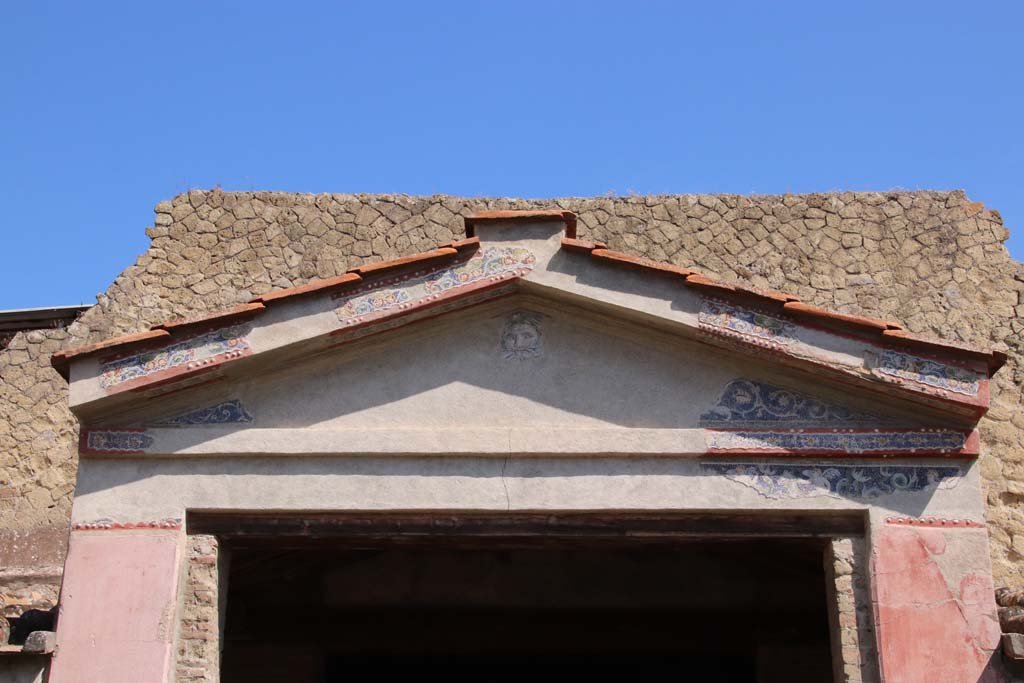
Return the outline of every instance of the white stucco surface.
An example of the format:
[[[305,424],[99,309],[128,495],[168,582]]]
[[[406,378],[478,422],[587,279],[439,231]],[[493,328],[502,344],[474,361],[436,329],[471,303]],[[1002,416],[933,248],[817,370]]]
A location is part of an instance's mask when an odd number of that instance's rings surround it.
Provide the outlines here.
[[[183,459],[146,458],[90,459],[80,473],[73,513],[75,523],[105,519],[128,522],[182,517],[187,509],[204,510],[545,510],[872,510],[878,515],[930,516],[982,520],[983,511],[977,465],[965,466],[961,480],[919,491],[863,498],[823,492],[800,497],[772,497],[749,485],[707,470],[708,460],[635,457],[587,458],[363,457],[321,457],[295,458],[226,456]],[[838,463],[809,459],[792,461],[808,469],[823,469]],[[944,467],[954,464],[947,460],[916,459],[912,465]],[[843,462],[850,467],[878,467],[878,461]]]

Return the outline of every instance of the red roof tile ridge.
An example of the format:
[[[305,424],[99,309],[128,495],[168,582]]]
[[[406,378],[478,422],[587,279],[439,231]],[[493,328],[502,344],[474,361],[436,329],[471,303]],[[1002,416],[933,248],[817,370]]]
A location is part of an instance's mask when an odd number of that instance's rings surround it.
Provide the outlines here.
[[[785,304],[789,302],[800,302],[799,298],[793,295],[775,290],[761,289],[737,283],[731,283],[711,278],[699,272],[695,272],[686,278],[687,285],[728,294],[737,294],[754,299],[759,299],[771,304]]]
[[[171,333],[163,329],[151,329],[141,332],[123,335],[105,340],[55,352],[51,357],[51,363],[56,366],[62,366],[73,359],[122,345],[170,337]]]
[[[667,273],[684,277],[689,277],[695,275],[695,271],[670,264],[628,254],[601,247],[597,247],[590,252],[592,257],[639,268],[652,270],[661,273]]]
[[[571,251],[575,251],[583,253],[589,253],[596,249],[606,249],[607,245],[602,242],[594,242],[567,237],[563,237],[561,241],[561,247]]]
[[[843,323],[851,324],[881,331],[890,330],[899,330],[903,328],[899,323],[871,317],[840,313],[821,307],[815,306],[798,301],[786,302],[783,307],[786,312],[797,316],[821,318],[832,320]]]
[[[339,276],[309,282],[303,285],[272,291],[254,298],[247,303],[238,305],[228,309],[214,311],[196,318],[184,319],[174,319],[151,326],[149,331],[124,335],[103,341],[57,352],[51,357],[51,363],[56,366],[63,366],[73,359],[116,347],[170,337],[171,333],[191,326],[224,321],[243,316],[256,315],[265,309],[265,304],[296,296],[325,291],[357,283],[363,279],[360,273],[378,274],[389,269],[405,267],[427,261],[449,259],[468,249],[477,248],[480,239],[473,237],[456,241],[436,249],[396,259],[365,264]]]
[[[183,319],[175,319],[151,326],[151,330],[163,329],[169,331],[202,324],[255,314],[265,309],[263,302],[251,301],[251,302],[238,305],[228,309],[212,312],[198,317]]]
[[[453,241],[449,243],[440,246],[442,248],[447,247],[456,249],[462,251],[466,249],[479,247],[480,243],[479,237],[469,237],[462,239]]]
[[[693,270],[608,249],[604,243],[580,240],[575,237],[575,214],[569,211],[553,210],[529,210],[525,211],[483,211],[466,218],[468,233],[474,220],[560,219],[566,221],[566,234],[560,245],[570,251],[589,253],[593,258],[658,273],[680,276],[684,284],[727,296],[741,296],[777,306],[780,312],[833,325],[850,325],[862,332],[873,330],[879,332],[879,341],[890,341],[923,347],[929,350],[945,353],[963,353],[986,360],[991,375],[1006,362],[1006,354],[999,351],[985,351],[966,345],[918,337],[903,330],[899,323],[869,317],[839,313],[801,302],[798,298],[781,292],[760,290],[715,280]],[[445,261],[457,256],[461,251],[479,247],[479,237],[471,235],[435,249],[401,258],[365,264],[336,277],[312,281],[303,285],[270,292],[227,310],[215,312],[198,318],[169,321],[152,326],[148,331],[131,334],[56,352],[50,360],[55,367],[63,368],[73,359],[116,347],[171,337],[171,331],[197,325],[260,313],[268,302],[344,286],[360,282],[365,274],[377,275],[391,269],[404,268],[432,261]]]
[[[571,238],[563,238],[562,247],[568,251],[589,253],[592,257],[628,266],[644,268],[657,272],[673,272],[684,275],[684,284],[708,291],[713,294],[729,297],[741,296],[774,307],[780,312],[831,327],[842,327],[853,328],[861,334],[875,332],[877,341],[882,343],[893,342],[914,345],[936,352],[955,355],[964,354],[987,361],[990,375],[997,371],[1006,361],[1006,354],[1000,351],[979,349],[965,344],[921,338],[906,332],[898,322],[858,315],[841,313],[824,308],[804,303],[797,297],[783,292],[756,289],[747,286],[719,281],[695,271],[607,249],[604,244]]]
[[[915,334],[902,329],[890,329],[882,332],[882,336],[890,340],[895,340],[911,346],[933,351],[937,350],[941,352],[957,351],[968,354],[973,357],[987,362],[990,375],[994,373],[1006,363],[1007,355],[1004,351],[993,349],[980,349],[970,344],[930,338]]]
[[[273,290],[251,300],[252,303],[258,302],[267,303],[295,296],[326,291],[362,281],[362,277],[356,273],[347,272],[341,275],[329,278],[314,280],[302,285],[278,290]]]
[[[475,236],[474,226],[478,223],[512,222],[536,222],[563,221],[565,225],[565,236],[571,238],[576,238],[577,217],[575,213],[568,210],[552,209],[509,210],[485,210],[477,211],[468,216],[464,217],[465,230],[468,237]]]
[[[362,265],[349,269],[348,273],[356,273],[363,276],[387,270],[420,264],[426,261],[438,260],[459,255],[459,250],[453,247],[441,247],[432,250],[390,260],[380,261]]]
[[[736,287],[727,283],[710,278],[700,273],[694,273],[686,277],[684,281],[686,285],[693,287],[710,290],[717,293],[723,293],[728,294],[737,292]]]

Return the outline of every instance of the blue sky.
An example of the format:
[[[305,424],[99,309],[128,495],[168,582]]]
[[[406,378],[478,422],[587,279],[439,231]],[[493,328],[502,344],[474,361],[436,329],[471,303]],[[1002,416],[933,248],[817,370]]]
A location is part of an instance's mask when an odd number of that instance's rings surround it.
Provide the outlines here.
[[[0,27],[0,211],[0,309],[91,302],[145,247],[154,204],[189,188],[262,189],[313,192],[388,192],[532,196],[707,192],[766,193],[905,188],[964,188],[972,198],[1000,210],[1011,233],[1010,252],[1024,259],[1024,2],[697,3],[669,2],[385,2],[22,2],[6,4]]]

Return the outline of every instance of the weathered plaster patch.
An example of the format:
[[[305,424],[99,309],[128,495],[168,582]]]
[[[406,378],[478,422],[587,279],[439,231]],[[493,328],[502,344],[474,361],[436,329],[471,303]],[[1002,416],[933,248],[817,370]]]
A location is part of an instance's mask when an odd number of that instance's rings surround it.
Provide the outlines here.
[[[223,354],[232,356],[237,352],[251,348],[246,338],[248,326],[237,325],[216,330],[158,349],[101,364],[100,387],[107,388],[129,381],[185,365],[191,369],[210,363],[214,358]]]
[[[868,358],[869,365],[875,374],[891,381],[909,381],[922,385],[970,396],[978,396],[980,382],[983,378],[981,374],[964,368],[891,350],[881,350],[875,354],[870,354]]]
[[[500,345],[503,358],[507,360],[524,360],[543,356],[543,350],[541,324],[542,315],[529,311],[515,311],[508,316],[501,332],[500,339]]]
[[[943,454],[963,450],[968,435],[960,431],[933,429],[890,431],[864,431],[840,429],[828,430],[773,430],[709,431],[708,442],[709,451],[744,451],[757,450],[794,452],[807,451],[813,452],[868,453],[912,453],[923,452]]]
[[[985,551],[985,531],[972,529],[921,529],[884,525],[874,534],[872,560],[873,583],[875,588],[877,628],[883,676],[887,680],[910,683],[940,681],[996,681],[1002,679],[997,653],[1000,635]]]
[[[891,422],[889,418],[853,410],[844,406],[822,400],[802,392],[777,386],[751,379],[740,378],[729,381],[714,406],[699,417],[701,426],[720,426],[735,427],[777,425],[792,427],[804,426],[855,425],[868,425],[885,424]]]
[[[245,408],[240,400],[234,399],[210,406],[186,412],[182,414],[152,423],[154,426],[171,427],[220,424],[239,423],[253,423],[253,417]]]
[[[809,463],[793,464],[735,464],[701,463],[702,469],[749,487],[766,497],[774,499],[819,497],[870,499],[902,492],[916,492],[931,488],[955,488],[963,475],[959,467],[875,466],[851,466]]]

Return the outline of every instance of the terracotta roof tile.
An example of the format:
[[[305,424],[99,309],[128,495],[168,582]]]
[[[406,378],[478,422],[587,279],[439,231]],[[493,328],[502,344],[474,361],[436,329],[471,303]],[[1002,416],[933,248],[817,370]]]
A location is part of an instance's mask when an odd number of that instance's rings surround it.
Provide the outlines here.
[[[389,270],[424,264],[433,261],[444,261],[479,246],[479,238],[470,237],[433,250],[398,259],[367,264],[358,267],[340,276],[314,281],[298,286],[269,292],[231,309],[216,311],[198,318],[169,321],[155,325],[149,331],[117,337],[100,342],[57,352],[51,357],[51,364],[62,370],[73,359],[109,349],[172,337],[172,333],[196,325],[207,325],[224,322],[243,316],[257,315],[264,310],[266,303],[342,287],[360,282],[364,273],[378,275]]]
[[[442,248],[447,247],[456,249],[460,251],[479,247],[480,243],[479,237],[468,237],[463,239],[454,241],[440,246]]]
[[[591,251],[591,256],[600,260],[611,261],[627,266],[685,277],[694,276],[694,271],[669,264],[633,256],[628,254],[603,248],[598,248]]]
[[[764,291],[714,280],[692,270],[607,249],[606,244],[575,239],[576,215],[569,211],[552,210],[548,211],[482,211],[465,218],[468,239],[454,241],[437,249],[402,258],[363,265],[337,277],[313,281],[304,285],[270,292],[254,299],[249,303],[194,319],[162,323],[145,332],[123,336],[55,353],[52,357],[52,364],[63,371],[72,359],[119,347],[172,339],[172,333],[194,325],[218,323],[241,316],[260,315],[265,303],[359,283],[364,275],[378,275],[387,271],[449,260],[463,251],[477,248],[480,240],[473,235],[473,224],[503,221],[565,221],[566,233],[561,246],[568,251],[587,253],[593,258],[654,273],[679,276],[681,284],[705,290],[720,296],[738,298],[768,306],[790,315],[828,326],[853,328],[861,335],[873,335],[876,342],[918,346],[931,352],[987,362],[990,374],[1001,368],[1007,355],[999,351],[985,351],[957,344],[918,338],[903,331],[898,323],[866,317],[838,313],[800,302],[798,298],[780,292]]]
[[[966,344],[941,340],[935,340],[915,335],[901,329],[889,329],[881,333],[886,340],[898,342],[908,346],[922,349],[933,353],[962,354],[976,360],[980,360],[987,363],[991,375],[1004,365],[1007,359],[1007,354],[1001,351],[993,350],[982,350]]]
[[[823,321],[833,321],[838,323],[862,327],[881,331],[897,329],[902,329],[898,323],[865,316],[859,316],[839,313],[823,308],[796,301],[784,303],[783,307],[786,312],[799,317],[808,317]]]
[[[260,302],[265,303],[276,301],[283,299],[307,294],[327,291],[342,287],[362,281],[362,277],[356,273],[349,272],[335,277],[312,281],[303,285],[269,292],[251,300],[252,303]]]
[[[715,280],[698,273],[694,273],[685,278],[685,285],[710,291],[715,294],[733,294],[737,292],[737,288],[727,283]]]
[[[606,249],[607,245],[600,242],[593,242],[566,237],[563,237],[561,241],[561,247],[570,251],[585,253],[589,253],[596,249]]]
[[[990,375],[995,373],[1006,361],[1006,354],[999,351],[982,350],[959,344],[925,339],[905,333],[899,323],[870,317],[839,313],[801,302],[799,298],[783,292],[756,289],[715,280],[694,271],[605,249],[603,245],[568,237],[562,239],[562,247],[568,251],[589,253],[591,257],[631,267],[647,269],[652,272],[683,274],[685,284],[725,298],[739,298],[752,303],[768,307],[804,320],[809,323],[835,328],[867,337],[877,343],[894,343],[916,346],[932,352],[987,362]]]
[[[445,260],[458,254],[458,249],[451,247],[444,247],[397,259],[366,264],[350,269],[349,272],[365,276],[378,273],[382,271],[416,265],[421,265],[425,262],[437,260]]]
[[[737,284],[733,284],[733,289],[751,296],[769,299],[784,304],[788,302],[800,302],[799,298],[787,293],[771,290],[758,289]]]
[[[464,218],[466,235],[472,238],[475,234],[474,226],[480,224],[515,221],[516,222],[538,222],[565,221],[565,233],[568,238],[576,238],[577,217],[574,212],[563,210],[488,210],[476,212]]]
[[[170,337],[170,333],[163,329],[152,329],[143,332],[120,336],[98,342],[56,352],[51,356],[52,365],[64,365],[73,359],[120,346]]]
[[[151,330],[165,330],[172,332],[179,329],[205,324],[214,321],[219,323],[227,320],[256,314],[264,309],[264,305],[259,302],[249,302],[229,309],[212,313],[195,318],[174,320],[161,323],[151,326]]]

